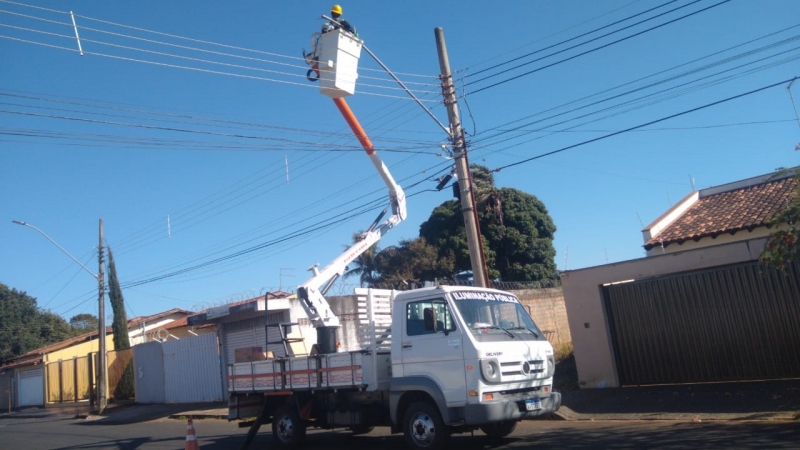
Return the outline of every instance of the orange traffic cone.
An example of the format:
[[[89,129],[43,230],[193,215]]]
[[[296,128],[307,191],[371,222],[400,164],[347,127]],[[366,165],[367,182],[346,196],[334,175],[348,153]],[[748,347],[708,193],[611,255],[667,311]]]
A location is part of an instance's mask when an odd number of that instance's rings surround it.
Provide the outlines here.
[[[188,419],[186,441],[185,446],[185,450],[199,450],[199,446],[198,444],[192,419]]]

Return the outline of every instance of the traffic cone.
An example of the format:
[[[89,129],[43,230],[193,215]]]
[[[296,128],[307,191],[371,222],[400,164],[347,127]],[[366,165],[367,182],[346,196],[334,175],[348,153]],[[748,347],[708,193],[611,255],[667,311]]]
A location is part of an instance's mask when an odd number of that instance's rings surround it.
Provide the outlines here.
[[[199,446],[198,444],[192,419],[188,419],[186,441],[185,446],[185,450],[199,450]]]

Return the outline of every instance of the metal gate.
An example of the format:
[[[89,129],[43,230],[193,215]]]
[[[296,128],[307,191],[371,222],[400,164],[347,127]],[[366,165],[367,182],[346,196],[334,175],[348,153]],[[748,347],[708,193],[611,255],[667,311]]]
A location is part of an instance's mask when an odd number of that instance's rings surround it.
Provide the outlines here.
[[[163,355],[165,398],[166,403],[218,402],[224,399],[219,350],[216,334],[210,333],[195,337],[166,342],[162,345]]]
[[[267,345],[267,342],[275,342],[281,339],[279,330],[275,327],[269,327],[269,337],[266,336],[266,324],[280,323],[286,321],[286,314],[282,312],[269,312],[267,317],[261,316],[257,317],[224,324],[223,334],[224,332],[225,353],[227,365],[235,363],[235,350],[239,348],[254,347],[261,347],[263,351],[273,351],[274,355],[278,357],[286,356],[282,345]]]
[[[135,371],[137,403],[181,403],[216,402],[224,399],[219,350],[216,333],[207,333],[200,336],[165,342],[155,341],[134,346],[135,356]]]
[[[46,395],[48,403],[77,402],[90,399],[93,385],[92,368],[92,359],[88,356],[74,357],[72,359],[62,360],[46,363],[45,367],[46,383],[47,388]]]
[[[755,262],[638,281],[603,286],[605,308],[621,385],[662,384],[730,381],[800,377],[800,263],[796,262],[785,272],[764,270]]]
[[[39,406],[44,405],[44,396],[43,373],[42,367],[33,370],[21,371],[18,375],[18,406]]]

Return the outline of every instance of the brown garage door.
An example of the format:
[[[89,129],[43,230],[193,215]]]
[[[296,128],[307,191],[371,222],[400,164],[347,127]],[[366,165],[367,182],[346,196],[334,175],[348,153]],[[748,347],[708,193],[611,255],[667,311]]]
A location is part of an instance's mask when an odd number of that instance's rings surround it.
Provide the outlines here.
[[[800,376],[800,266],[797,262],[784,273],[776,271],[765,271],[755,262],[740,265],[720,267],[708,270],[603,286],[604,300],[621,385],[661,384],[787,378]]]

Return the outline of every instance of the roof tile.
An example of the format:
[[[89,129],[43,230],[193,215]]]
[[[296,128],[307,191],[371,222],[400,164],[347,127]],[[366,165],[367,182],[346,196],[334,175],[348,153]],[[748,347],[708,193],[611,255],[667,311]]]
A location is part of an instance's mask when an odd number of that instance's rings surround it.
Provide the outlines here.
[[[644,248],[649,249],[655,246],[666,246],[673,243],[680,243],[690,240],[699,240],[705,237],[715,237],[725,233],[734,234],[739,231],[767,226],[772,218],[787,205],[798,186],[797,178],[789,177],[702,197],[676,220],[645,243]]]

